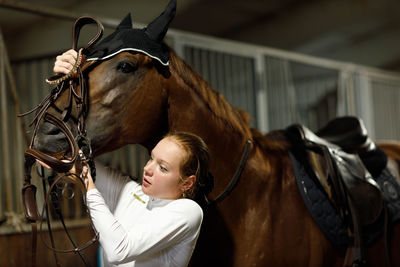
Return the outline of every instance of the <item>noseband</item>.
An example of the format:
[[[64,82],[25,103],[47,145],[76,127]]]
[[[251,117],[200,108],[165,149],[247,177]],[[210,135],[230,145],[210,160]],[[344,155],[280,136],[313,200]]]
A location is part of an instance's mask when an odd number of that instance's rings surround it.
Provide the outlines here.
[[[98,235],[93,226],[95,237],[84,245],[79,247],[74,241],[69,233],[60,210],[57,214],[74,249],[68,250],[63,250],[55,249],[53,236],[50,225],[50,215],[48,209],[48,204],[50,200],[57,213],[58,207],[57,198],[52,191],[62,179],[71,182],[79,188],[82,193],[84,203],[86,203],[85,195],[86,189],[81,171],[83,165],[89,166],[91,171],[92,177],[95,178],[95,169],[90,141],[86,136],[85,119],[88,112],[88,91],[81,67],[85,60],[85,56],[90,48],[101,38],[103,31],[103,26],[99,21],[91,17],[84,16],[77,19],[74,24],[73,29],[73,40],[72,47],[76,51],[80,31],[83,26],[87,24],[96,24],[98,29],[97,33],[84,48],[79,49],[77,61],[72,71],[66,75],[56,75],[46,80],[48,84],[57,85],[50,93],[37,107],[19,116],[23,116],[35,112],[35,115],[30,126],[33,125],[34,129],[29,147],[25,152],[24,177],[24,183],[22,191],[22,198],[26,218],[32,225],[32,265],[35,266],[36,262],[36,257],[37,221],[40,221],[40,227],[41,229],[45,210],[46,212],[46,219],[51,242],[51,246],[45,245],[53,251],[57,265],[60,266],[56,252],[62,253],[73,252],[78,254],[81,258],[86,266],[90,266],[85,256],[81,251],[93,244],[98,240]],[[37,134],[38,128],[41,122],[47,122],[58,128],[65,136],[70,147],[69,154],[59,157],[44,153],[34,148],[34,141]],[[36,186],[31,183],[31,169],[36,160],[43,162],[59,175],[55,178],[49,178],[49,190],[45,193],[43,209],[41,214],[39,214],[36,199]],[[68,94],[68,105],[62,110],[55,105],[56,100],[63,94]],[[66,123],[69,119],[73,119],[77,126],[77,136],[75,137],[69,128]],[[61,119],[48,112],[49,107],[52,107],[61,114]],[[75,165],[77,174],[67,173]],[[75,119],[72,115],[72,111],[73,107],[78,111]],[[45,183],[43,179],[44,192],[46,192]],[[76,91],[79,86],[79,92]]]

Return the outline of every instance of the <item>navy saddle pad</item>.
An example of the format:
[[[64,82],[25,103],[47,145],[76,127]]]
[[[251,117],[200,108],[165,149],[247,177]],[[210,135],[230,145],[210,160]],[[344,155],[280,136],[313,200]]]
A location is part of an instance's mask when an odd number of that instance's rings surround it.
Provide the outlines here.
[[[289,154],[294,171],[298,187],[305,204],[314,220],[331,243],[338,249],[344,251],[348,247],[349,239],[347,232],[347,227],[341,218],[317,179],[306,163],[300,157],[296,155],[295,151],[289,150]],[[381,188],[388,210],[390,221],[393,222],[400,220],[400,186],[386,168],[375,180]],[[384,220],[383,215],[378,221],[364,230],[367,245],[372,243],[382,234],[383,230],[382,224]]]

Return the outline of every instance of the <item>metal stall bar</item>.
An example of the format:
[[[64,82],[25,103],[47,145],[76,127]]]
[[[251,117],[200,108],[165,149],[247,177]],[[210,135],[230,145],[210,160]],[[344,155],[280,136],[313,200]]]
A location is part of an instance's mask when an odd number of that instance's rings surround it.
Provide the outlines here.
[[[22,188],[22,184],[23,170],[22,168],[23,164],[23,149],[24,151],[23,143],[28,144],[29,142],[29,138],[27,133],[26,126],[23,119],[17,119],[20,127],[15,126],[16,137],[16,142],[14,154],[16,154],[15,162],[17,166],[21,166],[21,168],[17,168],[14,170],[16,178],[15,182],[18,188]],[[2,47],[2,56],[4,65],[8,80],[8,84],[11,90],[12,98],[15,109],[15,114],[21,114],[21,107],[17,91],[16,83],[12,72],[11,67],[1,29],[0,30],[0,44]],[[17,212],[22,212],[22,203],[19,201],[17,201],[16,208]],[[9,166],[8,164],[4,166]]]
[[[0,184],[1,194],[5,194],[5,200],[6,200],[4,210],[1,204],[0,206],[0,216],[5,216],[6,213],[12,211],[13,207],[12,203],[12,199],[11,174],[10,169],[11,163],[9,155],[10,155],[9,142],[10,142],[9,133],[7,128],[8,124],[8,111],[7,98],[8,100],[6,85],[5,55],[6,53],[1,30],[0,33],[0,82],[1,118],[2,124],[1,131],[2,153],[3,167],[2,169],[4,173],[0,174],[3,180]]]
[[[225,54],[255,58],[255,62],[257,85],[257,103],[256,107],[257,127],[264,132],[288,124],[272,114],[276,108],[269,104],[274,97],[279,98],[281,107],[277,115],[282,116],[283,113],[290,113],[294,109],[287,106],[287,102],[280,100],[283,94],[277,88],[284,88],[292,83],[289,76],[285,77],[275,71],[273,66],[266,68],[266,63],[258,57],[276,58],[276,66],[281,66],[280,62],[287,62],[292,67],[299,64],[307,65],[306,68],[320,69],[325,78],[315,77],[308,81],[303,81],[303,86],[306,90],[301,89],[301,84],[295,84],[296,93],[301,94],[305,93],[311,96],[321,96],[320,100],[316,99],[307,102],[317,101],[315,107],[307,107],[306,113],[309,119],[299,122],[308,124],[307,120],[316,121],[315,127],[320,126],[323,119],[330,118],[335,115],[331,106],[336,102],[336,116],[355,115],[365,120],[369,131],[373,136],[378,118],[377,111],[386,108],[389,112],[389,107],[382,107],[382,101],[375,101],[371,94],[376,90],[376,82],[372,89],[370,83],[374,82],[377,76],[384,81],[400,78],[397,73],[345,62],[319,58],[307,55],[237,42],[174,30],[170,30],[169,33],[179,51],[207,50],[211,54],[215,54],[214,66],[224,61]],[[230,72],[231,67],[225,68],[223,62],[218,71],[221,75],[211,78],[212,84],[218,84],[216,88],[228,98],[230,93],[225,91],[227,81],[225,75]],[[326,115],[321,117],[318,112],[323,106],[322,100],[330,106],[324,111]],[[393,134],[387,135],[388,137],[395,136],[399,140],[400,134],[396,134],[397,130],[393,129]],[[335,96],[328,91],[329,87],[333,88],[337,87]],[[360,73],[366,77],[362,83],[357,77]],[[390,108],[390,114],[396,113],[396,107]],[[385,135],[380,134],[375,137],[386,139]],[[396,98],[396,93],[392,90],[389,94]],[[184,58],[190,62],[190,57]],[[265,78],[265,72],[270,73]],[[307,100],[306,95],[301,98]],[[298,107],[294,111],[298,114]],[[395,129],[400,128],[395,124]],[[270,87],[276,85],[276,89]],[[306,101],[302,103],[308,105]],[[299,119],[304,120],[304,116]]]

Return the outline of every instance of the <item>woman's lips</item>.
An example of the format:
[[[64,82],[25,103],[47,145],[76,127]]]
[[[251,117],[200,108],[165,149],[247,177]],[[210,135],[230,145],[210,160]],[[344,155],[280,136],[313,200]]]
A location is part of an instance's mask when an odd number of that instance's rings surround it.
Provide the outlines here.
[[[143,185],[146,186],[146,187],[151,185],[151,183],[145,178],[143,178]]]

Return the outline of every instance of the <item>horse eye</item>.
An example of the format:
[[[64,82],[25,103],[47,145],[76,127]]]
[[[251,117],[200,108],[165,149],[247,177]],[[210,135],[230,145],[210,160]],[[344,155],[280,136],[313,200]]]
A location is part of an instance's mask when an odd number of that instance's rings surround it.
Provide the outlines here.
[[[125,73],[129,73],[133,72],[138,68],[132,64],[128,62],[122,61],[124,62],[119,62],[117,68],[117,70],[122,72]]]

